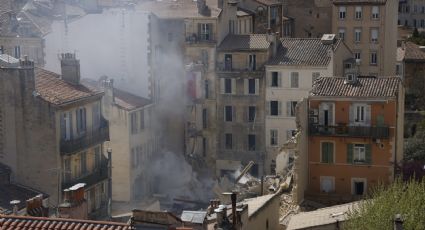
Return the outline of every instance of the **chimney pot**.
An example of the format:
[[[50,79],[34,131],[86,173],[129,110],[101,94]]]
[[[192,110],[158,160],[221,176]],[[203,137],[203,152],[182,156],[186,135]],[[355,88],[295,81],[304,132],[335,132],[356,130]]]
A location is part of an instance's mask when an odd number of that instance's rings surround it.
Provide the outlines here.
[[[78,59],[77,60],[75,54],[67,53],[63,54],[61,54],[62,58],[61,59],[61,69],[62,79],[70,83],[75,85],[79,85],[80,83],[80,63]]]
[[[21,202],[18,200],[13,200],[9,203],[12,205],[13,205],[13,214],[16,215],[18,214],[19,207],[18,206]]]

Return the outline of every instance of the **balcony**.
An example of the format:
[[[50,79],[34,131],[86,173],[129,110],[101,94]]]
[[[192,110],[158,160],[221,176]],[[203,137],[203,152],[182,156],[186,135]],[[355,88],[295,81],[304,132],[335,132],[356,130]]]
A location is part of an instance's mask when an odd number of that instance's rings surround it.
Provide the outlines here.
[[[96,144],[102,143],[109,140],[109,122],[103,119],[101,121],[100,127],[91,131],[86,132],[85,134],[81,136],[71,140],[61,140],[60,144],[60,148],[61,154],[64,154],[77,152],[85,149]]]
[[[248,66],[244,68],[236,68],[231,65],[233,64],[227,64],[223,62],[217,62],[216,65],[216,71],[219,72],[229,72],[234,73],[247,72],[251,72],[255,73],[258,72],[262,73],[265,69],[264,66],[256,66],[255,68],[251,66]]]
[[[352,126],[342,125],[334,126],[314,125],[310,125],[309,132],[310,130],[310,135],[315,136],[334,136],[357,137],[364,137],[369,138],[382,139],[389,138],[389,127],[378,127],[356,126]]]
[[[208,33],[210,34],[193,34],[186,37],[186,39],[185,39],[187,44],[194,44],[205,43],[209,43],[213,44],[216,43],[215,36],[213,33]]]
[[[91,173],[81,177],[77,179],[67,180],[62,183],[62,189],[65,189],[79,183],[86,183],[85,188],[89,188],[91,186],[107,179],[108,179],[108,161],[107,159],[103,159],[98,167]]]

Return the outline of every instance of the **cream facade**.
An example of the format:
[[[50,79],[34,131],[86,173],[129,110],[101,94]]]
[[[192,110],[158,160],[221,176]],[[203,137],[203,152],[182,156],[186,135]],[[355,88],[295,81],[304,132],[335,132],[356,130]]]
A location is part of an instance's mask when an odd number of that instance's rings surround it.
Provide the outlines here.
[[[342,38],[353,53],[353,58],[360,60],[360,75],[385,76],[394,76],[396,69],[397,30],[397,13],[398,1],[382,0],[374,1],[358,0],[354,1],[344,0],[333,0],[332,27],[332,32]]]

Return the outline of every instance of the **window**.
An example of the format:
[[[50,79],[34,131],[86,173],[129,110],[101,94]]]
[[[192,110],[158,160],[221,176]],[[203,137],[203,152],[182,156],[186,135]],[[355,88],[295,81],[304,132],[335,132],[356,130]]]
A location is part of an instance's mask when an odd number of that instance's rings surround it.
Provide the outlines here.
[[[421,19],[420,23],[420,27],[423,28],[424,28],[425,24],[425,23],[424,19]]]
[[[224,65],[224,69],[227,71],[232,71],[232,54],[225,54],[224,58],[225,62]]]
[[[353,150],[353,159],[354,163],[364,163],[366,159],[365,150],[365,145],[363,144],[355,144]]]
[[[77,124],[77,130],[78,134],[81,134],[85,132],[86,130],[86,109],[84,108],[80,108],[76,110]]]
[[[352,194],[355,195],[361,196],[365,194],[366,188],[366,179],[364,178],[352,178]]]
[[[233,137],[231,133],[226,133],[225,136],[225,148],[228,149],[232,149],[233,147]]]
[[[402,64],[398,63],[396,65],[396,75],[401,75],[401,65]]]
[[[372,9],[372,19],[379,19],[379,7],[377,6],[373,6]]]
[[[207,127],[207,110],[205,107],[202,111],[202,125],[205,130]]]
[[[313,72],[312,75],[312,83],[314,83],[320,76],[320,72]]]
[[[351,164],[370,164],[371,162],[371,145],[369,144],[348,144],[347,147],[347,162]]]
[[[101,159],[101,154],[100,147],[98,146],[94,148],[94,156],[95,164],[95,168],[99,168],[100,167]]]
[[[289,140],[293,138],[293,136],[294,138],[296,134],[296,130],[287,130],[286,132],[287,136],[287,140]]]
[[[339,19],[345,19],[346,17],[346,7],[342,6],[340,6],[339,9]]]
[[[137,167],[138,163],[138,155],[136,149],[137,148],[131,148],[131,153],[132,163],[132,167],[135,168]]]
[[[100,105],[99,103],[95,103],[93,106],[92,110],[93,129],[99,129],[100,127],[100,113],[101,115],[100,109]]]
[[[370,61],[371,65],[377,65],[377,60],[378,62],[377,57],[377,52],[371,52],[371,60]]]
[[[255,151],[256,149],[256,136],[253,134],[249,134],[248,137],[248,150],[251,151]]]
[[[248,122],[254,122],[256,118],[256,107],[254,106],[249,106],[248,109]]]
[[[279,76],[278,72],[272,72],[271,75],[272,73],[271,80],[271,87],[278,87],[279,85]]]
[[[208,99],[209,97],[209,80],[205,80],[204,83],[204,87],[205,99]]]
[[[378,42],[378,30],[377,28],[373,28],[372,30],[371,28],[371,42]]]
[[[270,101],[270,115],[273,116],[278,116],[279,114],[279,102],[277,101]]]
[[[228,78],[224,79],[224,93],[229,94],[233,93],[232,92],[232,79]]]
[[[291,117],[295,117],[296,109],[297,101],[288,101],[287,104],[287,116]]]
[[[86,175],[87,173],[87,154],[86,152],[82,152],[81,155],[81,173],[82,175]]]
[[[355,19],[359,19],[358,20],[362,18],[362,7],[360,6],[356,6],[355,9]]]
[[[248,79],[248,93],[251,94],[256,94],[256,79]]]
[[[343,41],[345,38],[345,28],[341,28],[338,30],[338,33],[339,39],[340,37]]]
[[[361,40],[361,30],[362,29],[359,28],[355,29],[354,33],[355,35],[355,40],[354,38],[355,42],[360,42]]]
[[[66,140],[64,141],[71,140],[72,136],[72,113],[70,112],[65,112],[61,114],[61,124],[60,122],[61,130],[61,140]]]
[[[270,130],[270,145],[273,146],[277,146],[278,144],[278,130],[274,129]]]
[[[414,13],[417,13],[417,5],[414,5]]]
[[[299,86],[299,73],[297,72],[291,72],[291,88],[298,88]]]
[[[274,6],[275,7],[271,7],[270,10],[270,25],[275,25],[277,20],[278,14],[278,7]]]
[[[365,106],[361,105],[357,105],[356,107],[355,105],[355,122],[364,122],[365,120]]]
[[[233,114],[234,116],[233,107],[231,106],[225,106],[225,112],[224,110],[225,116],[224,114],[225,118],[225,121],[228,122],[232,122],[233,120]]]
[[[207,41],[212,39],[211,33],[212,29],[212,24],[208,23],[200,23],[199,25],[198,23],[199,29],[199,39]]]
[[[321,191],[327,193],[335,191],[335,179],[334,177],[326,176],[320,176],[320,187]]]
[[[21,50],[20,46],[15,46],[14,49],[14,57],[19,59],[21,56]]]
[[[139,118],[140,122],[140,130],[144,130],[145,126],[145,123],[144,110],[141,110],[140,113],[140,120]]]
[[[354,53],[354,57],[356,60],[360,60],[361,59],[361,55],[360,51],[355,51]]]
[[[333,163],[334,161],[334,143],[330,142],[322,142],[321,145],[321,163]]]
[[[256,69],[256,55],[254,54],[250,54],[249,57],[249,65],[248,67],[250,71],[255,71]]]
[[[132,134],[136,134],[138,130],[137,123],[137,116],[136,112],[132,112],[130,115],[130,126],[131,132]]]
[[[202,153],[204,157],[206,156],[207,146],[207,140],[204,136],[204,138],[202,138]]]

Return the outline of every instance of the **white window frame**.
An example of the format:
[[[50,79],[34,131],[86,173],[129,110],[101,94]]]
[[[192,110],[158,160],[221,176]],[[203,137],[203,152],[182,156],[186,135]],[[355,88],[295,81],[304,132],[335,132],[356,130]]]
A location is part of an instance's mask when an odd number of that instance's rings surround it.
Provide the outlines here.
[[[290,77],[290,87],[293,88],[299,88],[299,72],[291,72]]]
[[[356,6],[355,9],[355,19],[358,20],[362,19],[362,7],[360,6]]]
[[[354,195],[355,195],[355,182],[362,182],[364,183],[363,194],[364,196],[367,190],[367,178],[351,178],[351,194]]]
[[[353,162],[355,163],[362,164],[366,162],[366,145],[364,144],[353,144]]]
[[[380,14],[379,10],[380,12],[379,6],[372,6],[372,11],[371,15],[373,20],[378,20],[380,16],[379,14]]]
[[[339,9],[339,18],[340,20],[344,20],[346,17],[347,8],[344,6],[340,6]]]
[[[270,146],[278,146],[279,142],[278,144],[278,130],[276,129],[270,129]]]
[[[377,65],[378,63],[378,55],[376,51],[371,51],[370,56],[370,65]]]
[[[339,28],[338,33],[339,38],[342,38],[340,39],[345,40],[346,29],[344,28]]]
[[[364,104],[355,104],[354,107],[354,122],[357,123],[365,123],[366,121],[366,105]]]
[[[379,29],[377,28],[372,28],[370,32],[371,36],[371,42],[373,43],[377,43],[379,38]]]
[[[362,32],[361,28],[355,28],[354,31],[354,42],[358,43],[361,42]]]
[[[335,192],[335,177],[331,176],[320,176],[320,192],[330,193]],[[332,187],[330,191],[324,191],[324,189],[322,187],[322,181],[326,180],[324,179],[330,179],[332,182]]]
[[[357,50],[358,51],[354,51],[354,58],[357,60],[361,60],[361,51]]]

